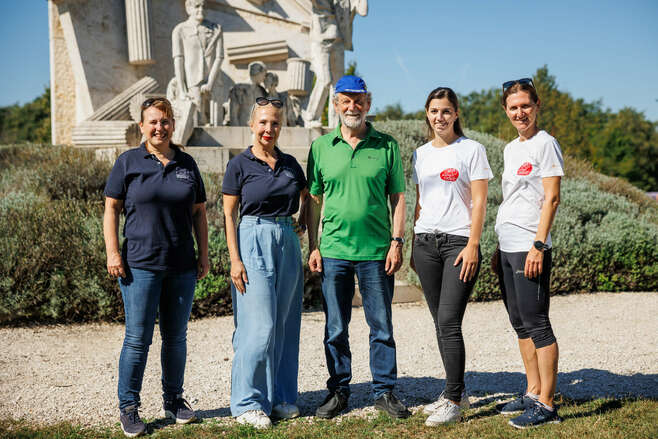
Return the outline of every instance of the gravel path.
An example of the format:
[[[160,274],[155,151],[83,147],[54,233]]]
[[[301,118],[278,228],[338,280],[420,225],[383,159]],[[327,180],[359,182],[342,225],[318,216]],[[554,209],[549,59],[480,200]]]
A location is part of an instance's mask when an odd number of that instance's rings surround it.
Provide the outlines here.
[[[123,326],[116,324],[89,324],[85,325],[0,329],[0,338],[4,340],[0,358],[0,417],[22,418],[47,423],[68,420],[85,425],[114,424],[118,419],[116,390],[118,357],[122,342]],[[573,398],[631,395],[658,398],[658,293],[600,293],[596,294],[553,297],[551,307],[552,322],[560,345],[559,392]],[[478,399],[501,398],[522,390],[525,383],[514,334],[508,322],[502,302],[469,303],[463,325],[467,354],[467,390]],[[192,321],[189,328],[185,395],[203,417],[229,417],[232,316]],[[398,351],[399,395],[409,407],[418,407],[436,397],[443,386],[445,375],[441,364],[430,316],[423,303],[394,305],[394,328]],[[299,384],[300,392],[299,404],[303,414],[310,414],[325,395],[324,386],[327,375],[322,344],[324,317],[320,311],[303,314]],[[351,332],[353,359],[353,380],[350,415],[358,415],[371,410],[368,361],[368,330],[361,308],[354,308]],[[159,335],[155,335],[143,385],[141,413],[148,418],[159,418],[160,396]]]

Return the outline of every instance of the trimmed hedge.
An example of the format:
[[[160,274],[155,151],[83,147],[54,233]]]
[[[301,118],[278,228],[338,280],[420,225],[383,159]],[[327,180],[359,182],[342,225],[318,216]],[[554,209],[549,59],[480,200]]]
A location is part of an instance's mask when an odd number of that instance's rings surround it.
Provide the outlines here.
[[[109,278],[105,271],[105,253],[102,232],[102,189],[112,163],[95,160],[92,151],[48,145],[0,145],[0,302],[0,325],[12,324],[123,320],[123,309],[116,280]],[[590,291],[658,291],[658,204],[627,183],[595,173],[590,164],[566,157],[567,177],[563,180],[562,200],[552,232],[554,244],[554,266],[551,286],[553,293],[569,293]],[[207,190],[211,271],[208,276],[198,283],[192,312],[194,317],[230,314],[231,307],[228,253],[224,236],[219,175],[203,174]],[[488,268],[488,261],[497,241],[493,229],[497,209],[502,197],[500,183],[504,142],[490,136],[467,130],[468,136],[484,144],[495,176],[490,183],[486,220],[482,241],[483,264],[472,300],[487,300],[501,297],[497,281]],[[400,143],[406,176],[410,176],[411,156],[414,149],[424,143],[422,121],[387,121],[375,123],[376,127],[395,136]],[[311,276],[306,266],[304,306],[317,306],[320,298],[318,275]],[[411,237],[415,188],[409,178],[406,193],[407,209],[407,238]],[[410,243],[406,243],[404,266],[399,276],[418,284],[417,276],[408,267]]]

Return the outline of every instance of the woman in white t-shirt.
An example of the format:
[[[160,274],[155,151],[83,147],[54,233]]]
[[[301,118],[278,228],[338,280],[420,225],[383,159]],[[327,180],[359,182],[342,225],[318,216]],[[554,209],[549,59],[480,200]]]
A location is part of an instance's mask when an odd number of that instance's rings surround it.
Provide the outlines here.
[[[558,142],[550,135],[537,127],[537,117],[540,106],[540,101],[531,78],[503,83],[502,103],[510,121],[518,132],[518,137],[506,145],[504,152],[504,170],[502,178],[503,201],[499,208],[495,228],[498,236],[500,252],[496,252],[494,261],[500,280],[503,299],[513,327],[517,333],[519,346],[526,372],[527,386],[524,395],[505,405],[500,412],[506,414],[524,412],[509,422],[515,427],[522,428],[560,421],[553,400],[557,379],[558,347],[549,319],[549,294],[552,240],[549,232],[559,204],[561,178],[564,174],[562,154]]]
[[[464,384],[465,352],[461,326],[467,302],[479,272],[481,257],[479,245],[485,215],[488,181],[493,177],[483,145],[465,137],[460,124],[457,95],[450,88],[440,87],[430,92],[425,105],[429,142],[419,147],[413,154],[413,179],[416,184],[416,200],[413,249],[411,263],[418,274],[435,327],[439,348],[446,373],[446,385],[438,400],[424,408],[424,412],[429,415],[425,425],[435,426],[443,423],[459,421],[462,411],[469,407]]]

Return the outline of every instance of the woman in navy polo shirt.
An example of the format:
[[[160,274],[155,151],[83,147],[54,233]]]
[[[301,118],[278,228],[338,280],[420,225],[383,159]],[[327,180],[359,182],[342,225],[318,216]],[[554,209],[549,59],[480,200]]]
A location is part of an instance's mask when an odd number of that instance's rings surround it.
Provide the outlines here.
[[[300,222],[304,223],[304,207],[307,196],[306,180],[302,169],[293,156],[284,153],[276,147],[281,128],[281,100],[258,98],[252,109],[250,121],[254,144],[228,162],[222,186],[227,239],[231,262],[232,293],[235,328],[233,338],[234,356],[232,368],[231,412],[238,422],[252,425],[257,428],[271,427],[270,415],[280,418],[291,418],[300,415],[296,405],[300,324],[303,289],[303,272],[299,239],[293,228],[292,215],[298,211],[301,202]],[[237,222],[238,210],[240,215],[239,227]]]
[[[111,172],[105,188],[104,234],[107,254],[107,270],[111,276],[118,277],[124,305],[126,326],[124,342],[119,361],[118,388],[121,426],[127,437],[140,436],[146,429],[138,414],[142,381],[156,316],[158,316],[162,340],[161,355],[164,416],[173,418],[179,423],[187,423],[195,420],[195,413],[182,395],[186,353],[186,333],[197,279],[203,278],[208,273],[208,232],[205,207],[206,195],[201,175],[193,158],[171,142],[174,126],[173,112],[170,102],[163,98],[147,99],[142,105],[140,127],[146,141],[139,146],[120,155]],[[125,214],[124,243],[120,253],[118,234],[119,217],[122,210]],[[195,253],[194,237],[198,248],[198,257]]]

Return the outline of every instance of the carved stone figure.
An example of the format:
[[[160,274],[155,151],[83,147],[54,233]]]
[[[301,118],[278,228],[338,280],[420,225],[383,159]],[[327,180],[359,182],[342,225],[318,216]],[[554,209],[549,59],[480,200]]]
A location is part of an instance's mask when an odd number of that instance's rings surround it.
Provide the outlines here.
[[[303,121],[301,118],[301,101],[295,96],[291,95],[287,92],[278,92],[276,88],[277,88],[279,80],[278,75],[272,72],[267,72],[264,81],[264,86],[267,93],[267,97],[281,100],[283,104],[283,108],[281,121],[283,126],[303,126]]]
[[[205,0],[185,0],[185,8],[189,16],[187,20],[177,25],[172,32],[172,49],[175,77],[169,87],[175,89],[175,96],[168,96],[174,105],[180,100],[190,100],[195,104],[194,125],[207,125],[216,126],[220,124],[221,119],[223,86],[221,76],[220,68],[223,58],[223,38],[221,26],[205,19]]]
[[[333,89],[337,80],[344,75],[344,50],[353,50],[352,41],[352,23],[356,14],[363,16],[367,15],[368,9],[367,0],[312,0],[312,14],[310,34],[311,56],[311,65],[316,77],[316,81],[310,96],[307,108],[303,113],[304,125],[308,127],[316,127],[322,124],[320,120],[328,94],[333,100]],[[337,119],[333,110],[333,105],[329,105],[329,126],[334,127],[337,123]]]
[[[267,72],[265,64],[259,61],[254,61],[248,65],[249,72],[251,83],[247,84],[242,83],[236,84],[230,89],[228,105],[229,118],[225,121],[227,125],[236,126],[247,126],[249,120],[251,107],[255,102],[256,98],[267,96],[267,92],[262,85],[265,79]]]

